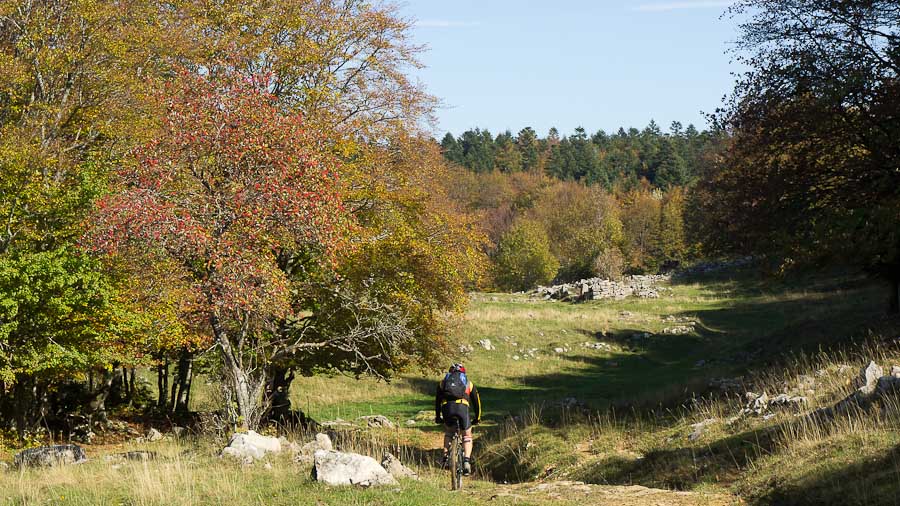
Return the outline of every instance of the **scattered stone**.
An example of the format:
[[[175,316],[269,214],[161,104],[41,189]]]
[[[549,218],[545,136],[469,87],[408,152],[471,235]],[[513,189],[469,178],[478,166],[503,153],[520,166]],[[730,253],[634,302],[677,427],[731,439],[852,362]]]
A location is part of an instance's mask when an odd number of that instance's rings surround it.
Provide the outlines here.
[[[900,366],[894,365],[896,366],[892,366],[891,371],[891,376],[895,378],[900,378]]]
[[[483,339],[478,341],[478,343],[484,350],[488,351],[492,351],[496,349],[492,343],[490,339]]]
[[[382,485],[393,485],[397,483],[396,479],[376,461],[370,457],[352,453],[345,453],[334,451],[318,450],[314,455],[314,474],[316,480],[332,486],[349,485],[358,485],[364,487]]]
[[[706,427],[719,421],[715,418],[710,418],[697,423],[691,425],[692,431],[687,438],[691,441],[696,441],[702,436],[705,431]]]
[[[389,453],[385,453],[381,462],[381,466],[392,476],[397,479],[407,479],[418,480],[419,478],[416,472],[401,463],[400,460]]]
[[[409,419],[404,423],[408,426],[412,426],[416,425],[416,421],[412,419]]]
[[[556,353],[559,354],[563,354],[567,351],[564,348],[560,347],[556,347],[552,350]]]
[[[227,447],[222,450],[222,456],[226,456],[242,460],[244,462],[262,459],[268,453],[277,453],[281,451],[281,443],[278,438],[263,436],[251,430],[246,433],[237,433],[233,434]]]
[[[320,425],[327,428],[345,428],[354,427],[354,425],[348,421],[338,418],[336,420],[330,421],[321,422]]]
[[[75,464],[84,463],[87,459],[84,449],[79,446],[72,444],[65,444],[63,445],[57,445],[45,446],[24,450],[15,455],[14,460],[15,467],[48,467]]]
[[[148,432],[145,437],[145,440],[149,442],[155,442],[159,441],[163,439],[163,435],[158,430],[154,428],[150,428]]]
[[[520,360],[520,356],[518,355],[513,355],[512,359],[515,361],[516,361]]]
[[[664,335],[685,335],[694,332],[695,328],[693,326],[689,326],[685,326],[667,327],[663,329],[661,333]]]
[[[877,387],[879,378],[883,376],[884,372],[882,367],[878,366],[873,360],[868,365],[861,370],[859,381],[861,384],[859,391],[866,395],[873,393]]]
[[[333,450],[333,444],[329,436],[324,433],[318,433],[313,440],[304,444],[298,448],[298,451],[295,451],[293,457],[294,462],[299,463],[312,464],[314,455],[318,451],[329,451]]]
[[[266,462],[263,467],[267,470],[272,470],[273,468],[272,464],[268,462]]]
[[[601,350],[608,351],[612,350],[612,346],[607,343],[603,342],[584,342],[581,346],[585,348],[596,350]]]
[[[96,436],[96,432],[95,434],[86,423],[75,427],[72,432],[71,440],[77,443],[90,444],[92,443]]]
[[[473,347],[469,345],[460,345],[459,350],[461,354],[470,354],[474,352],[474,347]]]
[[[766,393],[758,394],[751,392],[747,392],[745,395],[745,399],[747,399],[747,403],[740,413],[743,415],[762,415],[764,411],[768,408],[768,397]]]
[[[359,417],[359,421],[360,420],[364,421],[369,428],[394,428],[394,424],[391,420],[386,417],[382,415],[371,415],[369,416],[365,416]]]
[[[130,452],[125,452],[107,455],[103,458],[108,462],[113,462],[126,460],[131,461],[149,461],[157,459],[157,453],[150,451],[128,451]]]

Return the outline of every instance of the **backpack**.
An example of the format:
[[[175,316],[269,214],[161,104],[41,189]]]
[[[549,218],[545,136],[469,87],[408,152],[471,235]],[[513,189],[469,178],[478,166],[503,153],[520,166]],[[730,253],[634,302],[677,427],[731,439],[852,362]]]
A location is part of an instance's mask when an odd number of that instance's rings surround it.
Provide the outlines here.
[[[468,400],[468,382],[466,374],[459,371],[454,371],[446,374],[443,381],[441,383],[441,391],[444,398],[449,400],[464,399]]]

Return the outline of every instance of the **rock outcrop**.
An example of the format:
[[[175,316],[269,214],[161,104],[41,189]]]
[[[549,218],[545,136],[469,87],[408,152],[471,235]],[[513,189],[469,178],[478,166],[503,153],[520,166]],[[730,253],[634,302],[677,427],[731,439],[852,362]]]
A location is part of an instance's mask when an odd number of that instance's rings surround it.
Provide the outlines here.
[[[576,301],[610,299],[620,300],[632,296],[642,298],[658,298],[660,294],[659,284],[667,281],[671,278],[666,275],[637,275],[627,277],[620,281],[615,281],[599,278],[590,278],[571,283],[546,287],[539,287],[530,293],[549,300]]]
[[[370,457],[358,454],[333,451],[320,450],[314,453],[314,476],[316,480],[332,486],[351,485],[356,485],[365,487],[383,485],[392,485],[397,483],[396,479],[376,461]]]
[[[85,452],[80,446],[72,444],[59,445],[45,446],[24,450],[15,455],[14,462],[17,467],[48,467],[65,465],[78,464],[86,461],[87,459]]]
[[[381,466],[392,476],[396,479],[408,479],[417,480],[419,479],[418,474],[407,466],[403,465],[401,461],[390,453],[385,453],[381,462]]]
[[[394,424],[391,420],[386,417],[382,415],[372,415],[368,416],[363,416],[358,419],[365,422],[366,426],[372,428],[377,428],[381,427],[386,428],[394,428]]]
[[[239,459],[246,463],[251,463],[255,460],[263,459],[267,453],[277,453],[281,451],[281,442],[278,438],[263,436],[251,430],[246,433],[237,433],[233,434],[227,447],[222,450],[222,455],[234,458]]]

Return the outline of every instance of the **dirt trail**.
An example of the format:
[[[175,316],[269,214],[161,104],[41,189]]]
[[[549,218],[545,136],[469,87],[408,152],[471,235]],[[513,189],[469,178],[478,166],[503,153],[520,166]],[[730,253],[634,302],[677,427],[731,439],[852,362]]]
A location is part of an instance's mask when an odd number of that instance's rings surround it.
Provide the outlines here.
[[[744,504],[738,497],[722,494],[707,494],[696,492],[684,492],[656,489],[639,486],[617,486],[593,485],[569,481],[555,481],[551,482],[518,484],[514,485],[497,485],[493,492],[486,492],[478,498],[487,502],[509,503],[530,502],[542,503],[551,501],[555,504],[569,504],[611,506],[692,506],[696,505],[713,506],[728,506]]]

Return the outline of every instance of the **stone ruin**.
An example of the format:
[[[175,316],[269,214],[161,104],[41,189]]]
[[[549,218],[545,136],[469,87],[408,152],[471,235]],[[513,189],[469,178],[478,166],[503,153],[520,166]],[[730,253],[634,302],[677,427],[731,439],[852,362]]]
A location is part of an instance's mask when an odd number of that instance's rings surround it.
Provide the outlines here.
[[[530,293],[546,300],[575,301],[610,299],[620,300],[632,296],[642,298],[660,298],[659,284],[670,280],[670,275],[635,275],[626,277],[621,281],[615,281],[599,278],[584,279],[576,282],[546,287],[539,287]]]

